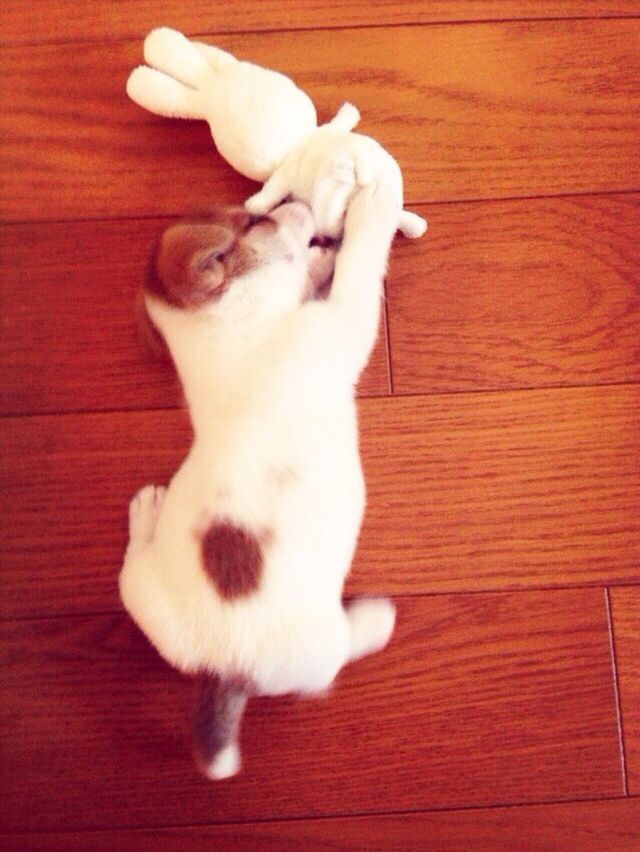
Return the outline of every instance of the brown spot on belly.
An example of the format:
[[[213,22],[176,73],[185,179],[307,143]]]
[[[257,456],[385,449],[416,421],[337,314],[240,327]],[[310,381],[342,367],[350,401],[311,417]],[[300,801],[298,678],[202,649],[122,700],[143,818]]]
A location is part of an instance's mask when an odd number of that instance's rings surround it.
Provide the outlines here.
[[[213,522],[204,533],[201,540],[201,553],[204,570],[215,586],[220,596],[226,600],[232,600],[249,595],[258,588],[262,574],[263,562],[263,553],[260,540],[253,534],[228,522]],[[269,539],[265,534],[264,539]]]

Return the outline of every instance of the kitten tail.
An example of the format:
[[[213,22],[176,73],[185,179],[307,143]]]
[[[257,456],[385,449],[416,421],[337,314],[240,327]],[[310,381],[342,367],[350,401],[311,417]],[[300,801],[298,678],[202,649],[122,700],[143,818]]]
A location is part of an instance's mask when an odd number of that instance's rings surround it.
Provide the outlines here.
[[[212,780],[219,780],[231,777],[239,771],[241,764],[238,735],[242,718],[250,692],[250,683],[240,677],[222,678],[210,673],[202,673],[197,681],[193,728],[194,751],[197,764],[203,773]]]

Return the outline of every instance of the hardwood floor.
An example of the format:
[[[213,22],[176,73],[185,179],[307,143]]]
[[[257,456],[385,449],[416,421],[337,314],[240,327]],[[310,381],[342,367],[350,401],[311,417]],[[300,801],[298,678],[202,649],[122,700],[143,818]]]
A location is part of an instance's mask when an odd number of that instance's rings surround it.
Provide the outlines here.
[[[238,0],[221,11],[193,0],[96,0],[87,8],[62,0],[32,5],[6,0],[0,10],[0,153],[1,161],[0,257],[2,304],[0,645],[0,847],[8,849],[199,849],[640,850],[640,288],[640,65],[640,8],[629,0],[434,0],[361,4]],[[404,168],[407,204],[430,221],[421,241],[396,240],[387,283],[386,317],[374,356],[359,387],[362,448],[369,495],[367,515],[347,594],[392,594],[398,606],[398,628],[387,650],[345,669],[325,701],[274,699],[250,703],[243,731],[244,771],[232,781],[211,784],[196,774],[188,747],[192,683],[166,667],[120,607],[116,583],[125,545],[127,499],[146,481],[166,482],[189,445],[190,427],[172,371],[146,357],[137,337],[133,303],[151,244],[167,220],[212,199],[241,202],[255,187],[219,160],[205,124],[157,119],[132,104],[123,93],[127,72],[139,62],[145,32],[168,24],[292,75],[312,96],[324,121],[348,98],[363,112],[361,129],[386,144]]]

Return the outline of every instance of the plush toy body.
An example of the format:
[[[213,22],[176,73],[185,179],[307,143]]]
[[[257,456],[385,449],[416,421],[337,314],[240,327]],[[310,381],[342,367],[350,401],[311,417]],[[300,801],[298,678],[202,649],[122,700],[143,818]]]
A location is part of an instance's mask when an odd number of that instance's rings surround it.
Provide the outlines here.
[[[266,182],[263,190],[248,200],[247,207],[253,213],[263,213],[288,196],[310,203],[320,233],[334,237],[341,233],[347,206],[356,188],[384,176],[386,185],[396,188],[400,201],[403,196],[402,176],[397,161],[372,138],[351,132],[359,120],[358,109],[346,103],[330,123],[318,128],[315,108],[310,98],[285,75],[247,62],[241,62],[219,48],[191,41],[177,31],[162,27],[151,32],[144,42],[144,57],[148,65],[135,68],[127,83],[127,92],[135,102],[157,114],[173,117],[207,120],[218,151],[237,171],[252,179]],[[425,219],[402,210],[397,227],[407,236],[418,237],[427,229]]]

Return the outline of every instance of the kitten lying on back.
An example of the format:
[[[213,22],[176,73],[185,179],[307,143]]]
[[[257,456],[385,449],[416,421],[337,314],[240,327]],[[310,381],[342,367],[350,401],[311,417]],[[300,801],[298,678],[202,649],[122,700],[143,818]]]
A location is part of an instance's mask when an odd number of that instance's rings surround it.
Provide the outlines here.
[[[315,225],[309,209],[301,202],[287,203],[258,219],[235,207],[172,225],[162,235],[146,287],[145,302],[150,319],[167,344],[183,385],[194,429],[194,445],[167,489],[146,485],[130,505],[130,540],[120,578],[121,598],[132,617],[168,662],[185,672],[200,675],[195,714],[195,746],[198,763],[210,778],[226,778],[239,770],[238,727],[249,695],[323,694],[345,663],[385,647],[394,627],[395,609],[388,599],[360,599],[342,606],[343,583],[351,563],[366,502],[359,455],[354,387],[376,340],[386,260],[399,215],[399,201],[383,185],[373,184],[357,192],[349,207],[341,251],[310,245]],[[334,272],[330,293],[321,300],[310,298],[324,287]]]

